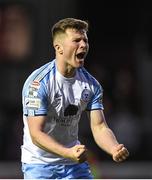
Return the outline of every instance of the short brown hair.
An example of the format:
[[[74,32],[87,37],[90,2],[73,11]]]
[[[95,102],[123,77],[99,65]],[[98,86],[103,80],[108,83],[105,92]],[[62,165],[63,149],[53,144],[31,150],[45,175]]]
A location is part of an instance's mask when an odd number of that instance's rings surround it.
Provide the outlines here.
[[[54,38],[55,38],[57,34],[64,33],[65,33],[66,29],[70,28],[75,29],[79,31],[80,30],[86,30],[84,31],[88,32],[88,23],[89,22],[85,21],[79,19],[73,18],[67,18],[59,20],[56,24],[53,25],[52,30],[52,39],[54,42]]]

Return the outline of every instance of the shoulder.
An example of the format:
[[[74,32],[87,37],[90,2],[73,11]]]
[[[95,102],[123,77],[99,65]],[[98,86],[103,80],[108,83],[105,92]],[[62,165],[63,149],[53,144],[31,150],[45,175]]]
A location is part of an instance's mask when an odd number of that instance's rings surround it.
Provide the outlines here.
[[[94,85],[95,86],[101,86],[98,80],[90,73],[83,67],[78,70],[80,75],[84,76],[84,77],[89,83],[90,84]]]

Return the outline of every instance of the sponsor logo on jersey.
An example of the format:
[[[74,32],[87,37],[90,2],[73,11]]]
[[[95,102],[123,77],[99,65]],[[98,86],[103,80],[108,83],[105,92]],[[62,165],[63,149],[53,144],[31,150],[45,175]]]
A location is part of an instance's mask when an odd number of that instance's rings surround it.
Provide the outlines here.
[[[39,89],[40,85],[39,81],[34,80],[31,84],[30,87],[35,89]]]
[[[77,114],[78,110],[78,106],[71,104],[69,104],[68,107],[65,108],[64,112],[64,116],[73,116]]]
[[[37,97],[38,93],[37,92],[40,87],[40,85],[39,81],[35,81],[37,80],[33,81],[30,85],[29,90],[29,96],[32,97]]]
[[[73,124],[77,124],[79,122],[80,116],[78,113],[77,115],[73,116],[68,116],[60,118],[57,118],[55,117],[51,119],[55,122],[54,123],[60,124],[58,125],[62,126],[71,126]]]
[[[29,108],[36,109],[40,108],[41,102],[39,98],[26,97],[24,103],[25,103],[25,107]]]

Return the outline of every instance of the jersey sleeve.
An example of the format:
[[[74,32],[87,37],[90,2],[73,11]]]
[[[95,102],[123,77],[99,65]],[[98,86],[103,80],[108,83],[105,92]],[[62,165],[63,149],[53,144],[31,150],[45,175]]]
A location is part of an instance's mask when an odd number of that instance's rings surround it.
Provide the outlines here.
[[[46,84],[44,82],[32,81],[32,82],[24,86],[23,91],[22,97],[23,101],[23,114],[26,116],[34,116],[43,115],[47,115],[48,105],[47,91]]]
[[[104,109],[103,104],[103,89],[100,84],[97,84],[94,89],[94,92],[90,102],[88,103],[87,110],[89,110],[102,109],[103,110]]]

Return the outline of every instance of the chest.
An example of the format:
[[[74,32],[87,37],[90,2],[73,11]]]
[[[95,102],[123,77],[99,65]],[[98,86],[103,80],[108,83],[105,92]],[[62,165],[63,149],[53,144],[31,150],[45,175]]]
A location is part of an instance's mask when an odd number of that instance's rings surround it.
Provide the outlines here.
[[[79,114],[81,114],[87,107],[87,106],[91,99],[92,93],[91,89],[87,83],[82,82],[78,81],[70,82],[65,82],[55,81],[51,86],[50,97],[49,95],[50,108],[56,113],[60,116],[73,116]]]

